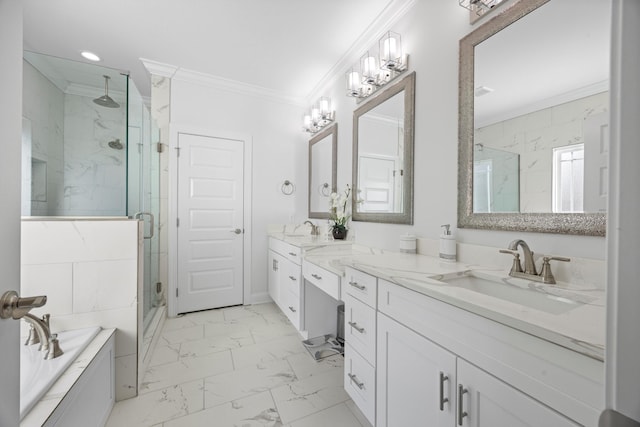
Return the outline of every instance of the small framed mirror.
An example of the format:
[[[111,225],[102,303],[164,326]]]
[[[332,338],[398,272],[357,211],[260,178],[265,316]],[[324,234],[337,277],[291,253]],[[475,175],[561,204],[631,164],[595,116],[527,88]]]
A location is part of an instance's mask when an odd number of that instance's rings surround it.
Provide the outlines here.
[[[352,217],[354,221],[361,221],[404,224],[413,224],[413,175],[415,72],[413,72],[380,92],[354,111],[353,134],[353,178],[354,191],[352,201]]]
[[[336,191],[337,169],[337,128],[338,124],[335,123],[316,134],[309,142],[309,183],[308,214],[309,218],[329,219],[329,203],[331,193]]]
[[[458,227],[467,228],[604,236],[606,228],[609,83],[610,2],[570,0],[519,0],[460,40],[458,195]]]

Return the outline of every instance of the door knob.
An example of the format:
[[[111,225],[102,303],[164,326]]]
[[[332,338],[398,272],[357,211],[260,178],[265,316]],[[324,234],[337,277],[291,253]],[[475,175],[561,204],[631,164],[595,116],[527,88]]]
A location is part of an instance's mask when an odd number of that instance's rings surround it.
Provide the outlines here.
[[[236,234],[240,234],[242,233],[242,229],[238,228],[237,228],[233,230],[231,230],[229,231]]]

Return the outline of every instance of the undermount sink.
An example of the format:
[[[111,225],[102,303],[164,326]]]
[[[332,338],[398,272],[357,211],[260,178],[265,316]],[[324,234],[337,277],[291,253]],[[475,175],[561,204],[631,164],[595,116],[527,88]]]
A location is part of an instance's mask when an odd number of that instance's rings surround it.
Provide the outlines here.
[[[463,288],[471,291],[538,310],[553,314],[561,314],[581,306],[594,300],[582,295],[574,294],[570,291],[564,290],[555,291],[548,286],[543,286],[538,283],[532,284],[524,279],[504,278],[487,275],[472,271],[468,271],[463,273],[447,275],[436,279],[452,286]]]

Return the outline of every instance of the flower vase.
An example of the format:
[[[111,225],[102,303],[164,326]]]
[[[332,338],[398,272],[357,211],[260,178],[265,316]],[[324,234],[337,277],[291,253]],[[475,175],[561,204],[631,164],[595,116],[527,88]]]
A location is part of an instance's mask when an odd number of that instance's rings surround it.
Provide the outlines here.
[[[344,228],[340,228],[334,227],[332,230],[332,235],[334,240],[343,240],[346,238],[348,229]]]

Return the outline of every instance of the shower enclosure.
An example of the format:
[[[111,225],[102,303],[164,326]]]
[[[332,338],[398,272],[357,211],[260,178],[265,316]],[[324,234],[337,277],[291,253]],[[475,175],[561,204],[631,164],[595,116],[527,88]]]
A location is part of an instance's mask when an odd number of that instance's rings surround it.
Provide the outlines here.
[[[23,65],[22,216],[87,217],[123,217],[139,218],[144,221],[144,282],[142,299],[145,330],[153,316],[155,307],[162,302],[159,281],[159,154],[156,148],[159,134],[148,107],[127,73],[92,64],[64,59],[25,51]]]

